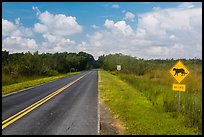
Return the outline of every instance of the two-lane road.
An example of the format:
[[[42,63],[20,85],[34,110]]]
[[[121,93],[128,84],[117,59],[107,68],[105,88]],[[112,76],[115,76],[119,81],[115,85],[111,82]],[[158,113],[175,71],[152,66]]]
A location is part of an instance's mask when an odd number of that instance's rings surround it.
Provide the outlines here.
[[[60,79],[14,94],[2,98],[2,134],[4,135],[8,134],[13,135],[21,134],[19,135],[41,135],[46,134],[53,135],[90,134],[98,135],[98,73],[96,69],[91,71],[87,71],[73,76]]]

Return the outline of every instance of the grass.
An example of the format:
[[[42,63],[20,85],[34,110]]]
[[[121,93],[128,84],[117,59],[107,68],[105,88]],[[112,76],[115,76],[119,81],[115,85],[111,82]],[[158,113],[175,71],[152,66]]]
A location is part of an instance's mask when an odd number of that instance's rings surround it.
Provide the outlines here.
[[[33,78],[32,80],[27,81],[14,84],[2,86],[2,95],[10,94],[10,93],[20,90],[31,87],[41,84],[55,80],[61,78],[74,75],[80,73],[78,72],[74,72],[72,73],[62,74],[55,76],[48,77],[44,78],[35,78],[37,79]]]
[[[145,95],[152,103],[155,106],[159,109],[163,109],[166,112],[172,112],[174,118],[178,115],[177,111],[178,107],[178,92],[176,91],[172,91],[172,85],[173,83],[177,83],[175,79],[170,75],[169,70],[170,67],[163,64],[163,67],[161,67],[155,68],[141,76],[138,76],[134,74],[128,74],[112,72],[111,73],[116,75],[120,77],[122,80],[127,82],[132,86],[137,89]],[[202,65],[200,64],[186,64],[187,67],[189,67],[190,73],[181,83],[186,85],[186,90],[185,92],[181,92],[181,110],[179,114],[179,115],[183,115],[185,117],[183,121],[183,122],[186,126],[195,128],[196,130],[202,134]]]
[[[202,90],[199,91],[190,89],[195,89],[197,88],[193,87],[190,88],[188,84],[186,84],[188,88],[185,92],[181,92],[181,110],[179,114],[178,111],[178,92],[172,90],[171,86],[168,86],[156,81],[144,78],[143,76],[139,77],[133,75],[127,74],[119,74],[118,76],[124,81],[128,82],[128,83],[136,89],[143,93],[144,96],[149,100],[150,100],[153,105],[159,109],[166,112],[170,112],[175,115],[172,116],[175,117],[178,115],[183,115],[185,119],[184,118],[183,123],[187,126],[197,128],[195,129],[201,133],[202,133]]]
[[[153,104],[143,92],[141,92],[137,89],[129,84],[129,83],[122,80],[117,76],[111,74],[105,71],[99,71],[99,85],[100,97],[104,102],[111,110],[113,115],[121,121],[125,125],[126,129],[125,134],[148,135],[188,135],[199,134],[194,128],[186,127],[183,123],[184,118],[183,115],[177,115],[177,117],[171,117],[175,113],[170,112],[166,112],[162,110],[162,108],[158,109],[158,106]],[[157,103],[162,102],[162,98],[158,98]],[[144,84],[148,85],[148,83],[140,83]],[[161,88],[159,92],[163,92]]]

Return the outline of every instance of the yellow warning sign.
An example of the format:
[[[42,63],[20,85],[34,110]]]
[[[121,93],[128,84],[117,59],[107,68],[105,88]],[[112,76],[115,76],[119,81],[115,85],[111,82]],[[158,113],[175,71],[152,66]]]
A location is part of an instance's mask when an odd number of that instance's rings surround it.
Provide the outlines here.
[[[173,90],[178,91],[185,91],[186,89],[186,85],[184,84],[173,84]]]
[[[190,72],[184,64],[179,60],[170,70],[170,72],[172,75],[177,81],[179,84]]]

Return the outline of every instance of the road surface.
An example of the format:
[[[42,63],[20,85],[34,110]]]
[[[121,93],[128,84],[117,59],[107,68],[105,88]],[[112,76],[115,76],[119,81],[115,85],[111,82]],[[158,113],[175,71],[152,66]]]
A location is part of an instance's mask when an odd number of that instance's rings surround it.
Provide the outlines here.
[[[92,135],[97,135],[98,133],[98,93],[98,75],[97,70],[91,70],[69,77],[59,79],[36,87],[4,97],[2,97],[2,134],[5,135],[45,135],[85,135],[87,134]]]

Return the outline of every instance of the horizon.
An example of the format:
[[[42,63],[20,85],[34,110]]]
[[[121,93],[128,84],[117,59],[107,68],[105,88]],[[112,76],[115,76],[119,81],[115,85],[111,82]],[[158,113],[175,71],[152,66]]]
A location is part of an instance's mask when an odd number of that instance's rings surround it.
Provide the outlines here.
[[[127,56],[132,57],[137,59],[148,60],[173,60],[171,59],[176,60],[191,60],[195,59],[198,60],[202,60],[202,58],[192,57],[194,58],[152,58],[146,59],[135,56],[127,55],[128,54],[116,53],[112,53],[108,54],[104,54],[99,56],[99,57],[103,56],[114,55],[120,54],[124,56]],[[22,54],[28,53],[30,52],[32,55],[36,52],[38,52],[39,56],[41,54],[53,54],[60,53],[58,54],[63,53],[65,53],[66,52],[67,54],[72,53],[79,54],[80,52],[84,52],[89,54],[93,56],[95,61],[99,59],[97,57],[97,59],[90,53],[84,51],[74,52],[67,52],[68,51],[51,53],[47,52],[39,53],[39,51],[31,52],[29,51],[25,52],[19,52],[11,53],[9,51],[5,50],[3,51],[9,52],[9,54],[24,53]]]
[[[116,54],[123,53],[121,54],[144,59],[161,59],[198,58],[202,60],[202,2],[152,2],[148,3],[144,2],[91,2],[87,4],[87,2],[37,2],[2,2],[2,51],[6,50],[12,53],[30,52],[49,53],[73,52],[74,53],[82,51],[91,54],[96,61],[100,55]]]

